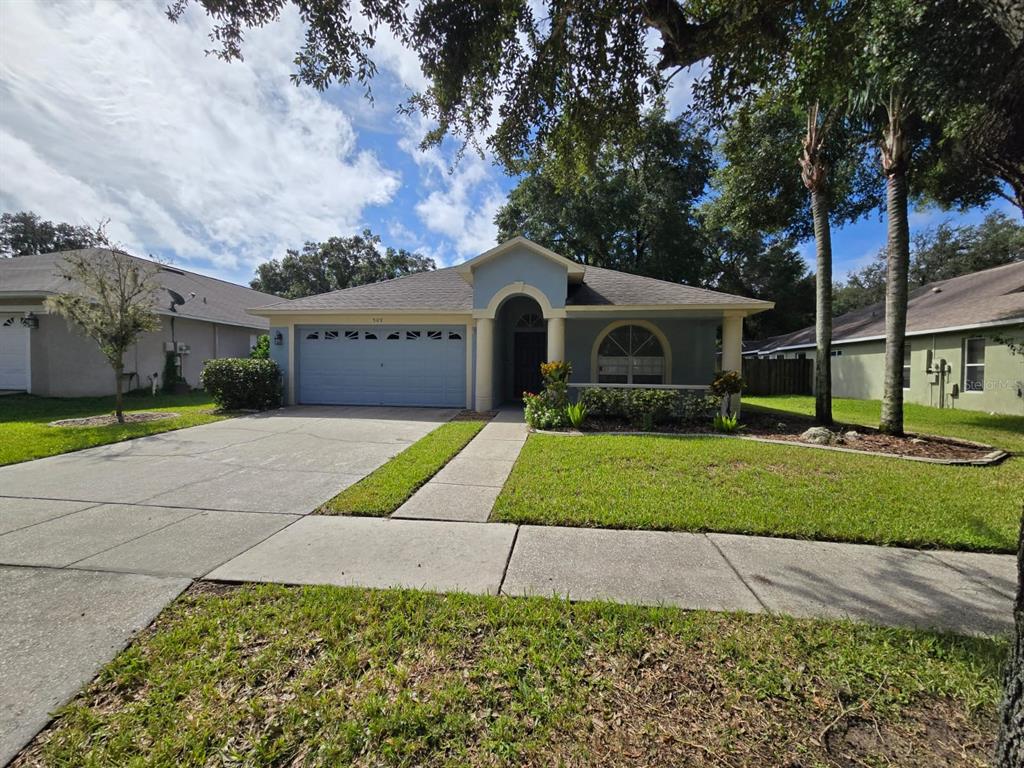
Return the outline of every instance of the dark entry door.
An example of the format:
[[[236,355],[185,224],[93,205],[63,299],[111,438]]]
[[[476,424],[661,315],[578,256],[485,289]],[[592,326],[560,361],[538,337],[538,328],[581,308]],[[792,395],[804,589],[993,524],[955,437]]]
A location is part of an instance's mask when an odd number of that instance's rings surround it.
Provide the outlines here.
[[[542,389],[540,367],[546,356],[546,332],[518,332],[514,334],[513,400],[517,401],[521,398],[524,391],[537,393]]]

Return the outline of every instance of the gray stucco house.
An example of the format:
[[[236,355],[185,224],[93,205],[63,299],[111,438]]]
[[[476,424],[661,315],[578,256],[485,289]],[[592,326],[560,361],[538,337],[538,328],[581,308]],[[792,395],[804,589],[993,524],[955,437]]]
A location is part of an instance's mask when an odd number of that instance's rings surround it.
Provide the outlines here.
[[[1024,414],[1024,262],[1016,262],[912,289],[908,301],[903,374],[904,400],[920,404],[1019,415]],[[831,361],[833,396],[860,399],[881,399],[884,379],[885,303],[879,303],[842,315],[834,320]],[[755,345],[745,353],[768,358],[814,358],[815,330],[811,327]],[[1016,354],[1011,344],[1023,347]]]
[[[662,386],[704,389],[714,376],[719,332],[722,340],[722,368],[740,369],[743,317],[772,308],[771,303],[580,264],[519,236],[457,266],[252,309],[252,313],[270,320],[271,354],[284,371],[287,402],[309,404],[368,404],[444,406],[486,410],[540,388],[539,363],[565,359],[573,365],[573,384],[599,383],[614,386]]]
[[[115,392],[114,374],[94,342],[71,328],[63,318],[45,312],[45,297],[68,290],[66,280],[60,275],[61,264],[69,252],[0,259],[0,390],[22,390],[37,395],[63,397],[106,395]],[[160,330],[146,334],[125,356],[126,373],[134,374],[124,385],[147,387],[153,374],[163,377],[166,353],[170,350],[179,355],[181,374],[191,386],[199,386],[199,375],[206,359],[247,356],[258,335],[267,333],[268,321],[247,313],[247,307],[279,300],[275,296],[171,266],[158,264],[157,278],[162,288],[156,309],[161,321]],[[95,253],[98,249],[87,249],[85,253]]]

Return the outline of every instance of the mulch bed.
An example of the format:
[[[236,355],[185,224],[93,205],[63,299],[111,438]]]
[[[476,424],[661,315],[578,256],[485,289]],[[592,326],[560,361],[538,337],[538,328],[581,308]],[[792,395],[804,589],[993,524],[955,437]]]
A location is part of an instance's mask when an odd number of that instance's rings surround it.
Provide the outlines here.
[[[497,411],[484,411],[462,410],[451,419],[453,421],[489,421],[497,415]]]
[[[115,414],[104,414],[95,416],[60,420],[50,422],[48,426],[63,427],[87,427],[108,426],[118,423]],[[124,423],[140,423],[179,418],[181,414],[169,412],[135,412],[124,414]]]
[[[844,425],[836,423],[832,429],[839,436],[832,446],[887,455],[944,460],[980,461],[994,451],[992,447],[970,442],[931,436],[918,436],[910,434],[899,437],[884,434],[875,429],[859,425]],[[814,425],[814,421],[805,417],[763,413],[755,411],[742,411],[740,420],[742,427],[738,435],[809,445],[815,445],[800,438],[802,433]],[[613,419],[589,418],[581,431],[586,432],[635,432],[638,428],[629,422]],[[666,424],[657,426],[656,431],[671,434],[716,434],[711,424]]]

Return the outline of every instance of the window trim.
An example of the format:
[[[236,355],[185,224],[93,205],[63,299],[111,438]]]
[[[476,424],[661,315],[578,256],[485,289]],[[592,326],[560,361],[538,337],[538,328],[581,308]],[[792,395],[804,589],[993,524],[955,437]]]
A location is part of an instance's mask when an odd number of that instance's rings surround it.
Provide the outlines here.
[[[901,381],[902,389],[907,390],[911,389],[912,379],[912,350],[910,342],[905,340],[903,347],[903,360]]]
[[[663,355],[665,363],[662,385],[672,385],[672,350],[667,337],[661,329],[650,321],[639,319],[623,319],[610,322],[596,336],[592,347],[590,361],[590,377],[593,383],[598,383],[599,377],[598,367],[599,349],[605,338],[615,329],[625,326],[636,326],[641,327],[651,332],[661,345]]]
[[[984,380],[986,363],[985,359],[987,350],[987,341],[986,337],[980,336],[964,337],[962,348],[961,383],[961,393],[969,393],[974,394],[985,393]],[[968,368],[982,368],[982,385],[981,389],[968,389],[966,385],[967,379]],[[971,341],[978,341],[982,342],[982,363],[968,363],[968,346]]]

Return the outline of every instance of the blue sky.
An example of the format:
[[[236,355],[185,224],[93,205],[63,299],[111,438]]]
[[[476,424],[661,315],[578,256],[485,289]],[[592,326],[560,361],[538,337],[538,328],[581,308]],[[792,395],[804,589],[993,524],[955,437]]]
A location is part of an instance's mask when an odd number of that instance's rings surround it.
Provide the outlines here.
[[[373,105],[355,88],[334,88],[324,94],[290,84],[291,60],[302,39],[302,24],[292,10],[277,25],[247,34],[244,61],[228,64],[204,54],[210,24],[195,7],[175,26],[163,17],[164,2],[113,3],[78,0],[49,4],[26,1],[0,3],[0,209],[30,209],[47,218],[85,224],[109,218],[111,235],[135,253],[151,253],[190,269],[246,283],[257,264],[305,241],[372,228],[389,245],[416,250],[446,265],[464,260],[495,244],[493,217],[513,183],[488,158],[469,153],[455,166],[452,144],[423,153],[416,147],[428,126],[418,118],[398,115],[395,106],[425,82],[414,56],[388,37],[377,40]],[[836,275],[864,265],[885,242],[884,221],[876,215],[834,233]],[[977,221],[984,213],[953,214],[930,210],[913,213],[912,230],[935,225],[945,217]],[[688,98],[686,77],[675,78],[669,106],[682,109]]]

